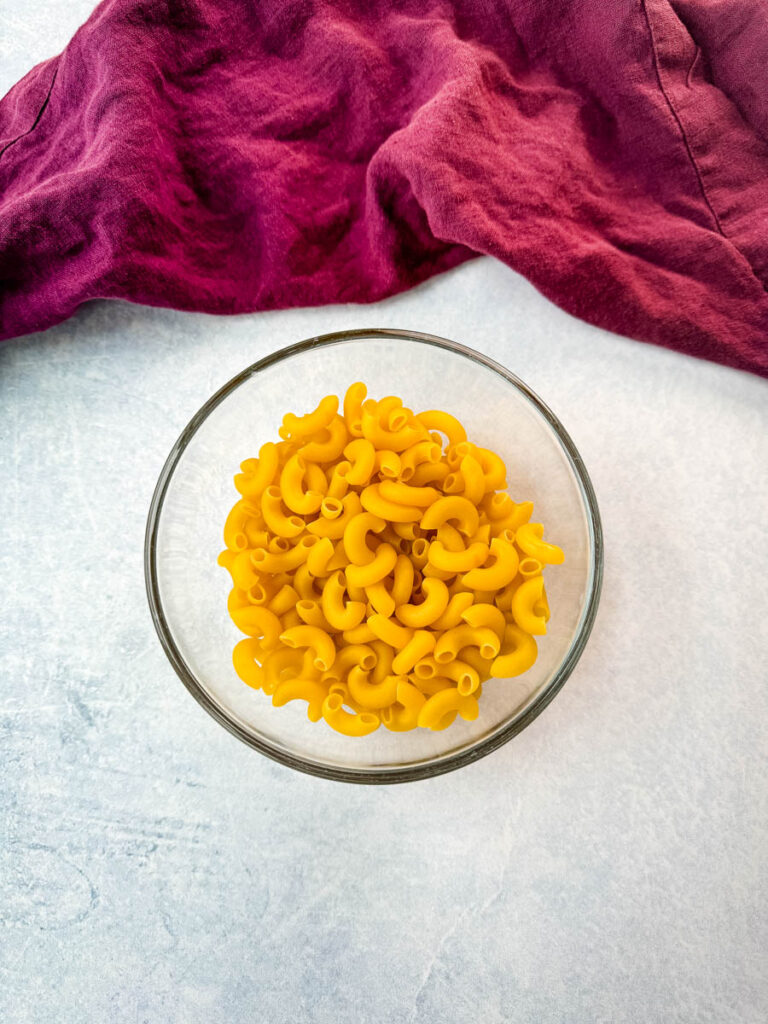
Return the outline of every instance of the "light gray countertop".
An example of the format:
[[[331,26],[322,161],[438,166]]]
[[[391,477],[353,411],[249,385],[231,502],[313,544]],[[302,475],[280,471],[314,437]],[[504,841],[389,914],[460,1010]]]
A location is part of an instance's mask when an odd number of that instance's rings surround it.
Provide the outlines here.
[[[0,345],[0,785],[2,924],[0,939],[0,1020],[11,1022],[317,1022],[321,1024],[590,1024],[599,1023],[762,1024],[768,1012],[768,848],[766,766],[768,747],[768,386],[764,380],[599,332],[559,311],[510,270],[484,258],[388,302],[222,319],[98,302],[58,329]],[[405,786],[360,788],[308,778],[266,760],[227,734],[188,696],[159,647],[146,606],[142,569],[143,530],[155,479],[180,429],[213,390],[265,353],[307,336],[353,326],[398,326],[446,335],[488,353],[526,380],[560,416],[582,454],[597,491],[606,535],[606,581],[595,631],[573,676],[551,706],[506,748],[457,773]],[[62,45],[91,4],[0,1],[1,89]]]

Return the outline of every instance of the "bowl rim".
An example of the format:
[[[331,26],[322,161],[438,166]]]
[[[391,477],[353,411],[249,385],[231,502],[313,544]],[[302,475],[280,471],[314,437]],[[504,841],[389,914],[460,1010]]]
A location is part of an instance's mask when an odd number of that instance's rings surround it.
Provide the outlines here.
[[[150,613],[163,650],[180,679],[199,704],[222,726],[247,745],[283,765],[308,774],[337,781],[367,784],[391,784],[428,778],[459,769],[497,750],[528,726],[557,695],[573,671],[587,643],[597,613],[603,577],[603,531],[594,489],[578,450],[558,418],[525,382],[493,359],[461,343],[427,333],[391,328],[362,328],[317,335],[276,351],[249,365],[220,388],[196,412],[179,435],[164,464],[153,493],[146,524],[144,551],[145,584]],[[309,350],[366,338],[423,343],[455,353],[491,370],[517,389],[539,412],[553,430],[579,484],[586,509],[591,548],[587,598],[578,627],[567,652],[550,681],[527,707],[491,734],[458,751],[402,765],[365,768],[331,765],[297,755],[248,732],[208,693],[187,664],[175,642],[160,597],[157,569],[157,537],[168,487],[182,455],[206,419],[233,391],[259,372]]]

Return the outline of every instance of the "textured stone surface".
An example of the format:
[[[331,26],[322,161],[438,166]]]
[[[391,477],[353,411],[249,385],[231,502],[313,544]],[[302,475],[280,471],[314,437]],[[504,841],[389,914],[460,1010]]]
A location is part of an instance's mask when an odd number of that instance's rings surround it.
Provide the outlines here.
[[[609,336],[566,317],[504,267],[483,259],[388,303],[223,319],[99,303],[58,329],[0,346],[0,900],[0,1019],[11,1022],[310,1022],[316,1024],[668,1023],[761,1024],[768,1010],[764,962],[768,939],[766,757],[768,753],[768,534],[768,385],[756,378]],[[226,734],[186,693],[159,648],[146,607],[142,574],[143,525],[157,473],[183,425],[213,390],[256,357],[306,336],[351,326],[400,326],[447,335],[490,354],[522,376],[559,414],[585,458],[603,513],[607,551],[605,592],[593,637],[571,681],[538,721],[501,751],[458,773],[398,788],[349,787],[302,776],[267,761]],[[66,42],[78,4],[29,4],[40,30],[28,36],[27,66]],[[0,1],[2,53],[24,7]]]

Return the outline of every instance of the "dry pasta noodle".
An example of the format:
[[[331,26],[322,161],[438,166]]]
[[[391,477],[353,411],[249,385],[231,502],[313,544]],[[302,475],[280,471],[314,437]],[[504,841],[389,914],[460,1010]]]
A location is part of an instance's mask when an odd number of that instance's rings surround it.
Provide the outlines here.
[[[414,413],[396,395],[369,400],[365,384],[356,381],[341,400],[331,394],[305,415],[286,414],[278,431],[279,441],[263,443],[257,457],[244,460],[234,481],[240,496],[223,524],[225,549],[217,559],[233,579],[227,607],[234,624],[245,636],[233,649],[233,666],[244,683],[269,695],[275,708],[297,699],[306,702],[308,717],[350,737],[367,736],[381,726],[392,731],[448,728],[457,717],[472,722],[481,712],[482,683],[491,678],[511,678],[530,670],[538,655],[536,636],[545,635],[550,614],[543,573],[564,561],[562,549],[544,538],[544,525],[531,521],[533,503],[514,501],[506,491],[506,466],[497,454],[472,442],[457,417],[438,409]]]

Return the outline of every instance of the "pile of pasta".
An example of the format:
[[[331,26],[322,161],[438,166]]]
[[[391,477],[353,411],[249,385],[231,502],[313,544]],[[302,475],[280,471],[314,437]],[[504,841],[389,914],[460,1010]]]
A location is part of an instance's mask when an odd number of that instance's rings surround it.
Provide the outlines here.
[[[536,636],[544,634],[550,614],[542,575],[545,565],[563,562],[563,550],[543,539],[543,525],[530,522],[532,503],[516,503],[506,492],[506,468],[498,454],[469,442],[461,422],[442,410],[413,413],[395,396],[368,400],[366,385],[357,381],[346,392],[341,413],[337,396],[327,396],[307,415],[286,414],[279,432],[281,441],[262,445],[257,458],[244,461],[234,483],[241,496],[226,520],[220,561],[234,581],[227,606],[236,627],[247,636],[233,650],[234,669],[244,682],[270,696],[275,707],[296,699],[308,702],[308,716],[348,736],[368,735],[382,725],[393,731],[446,728],[457,718],[476,720],[484,680],[521,675],[537,660]]]

